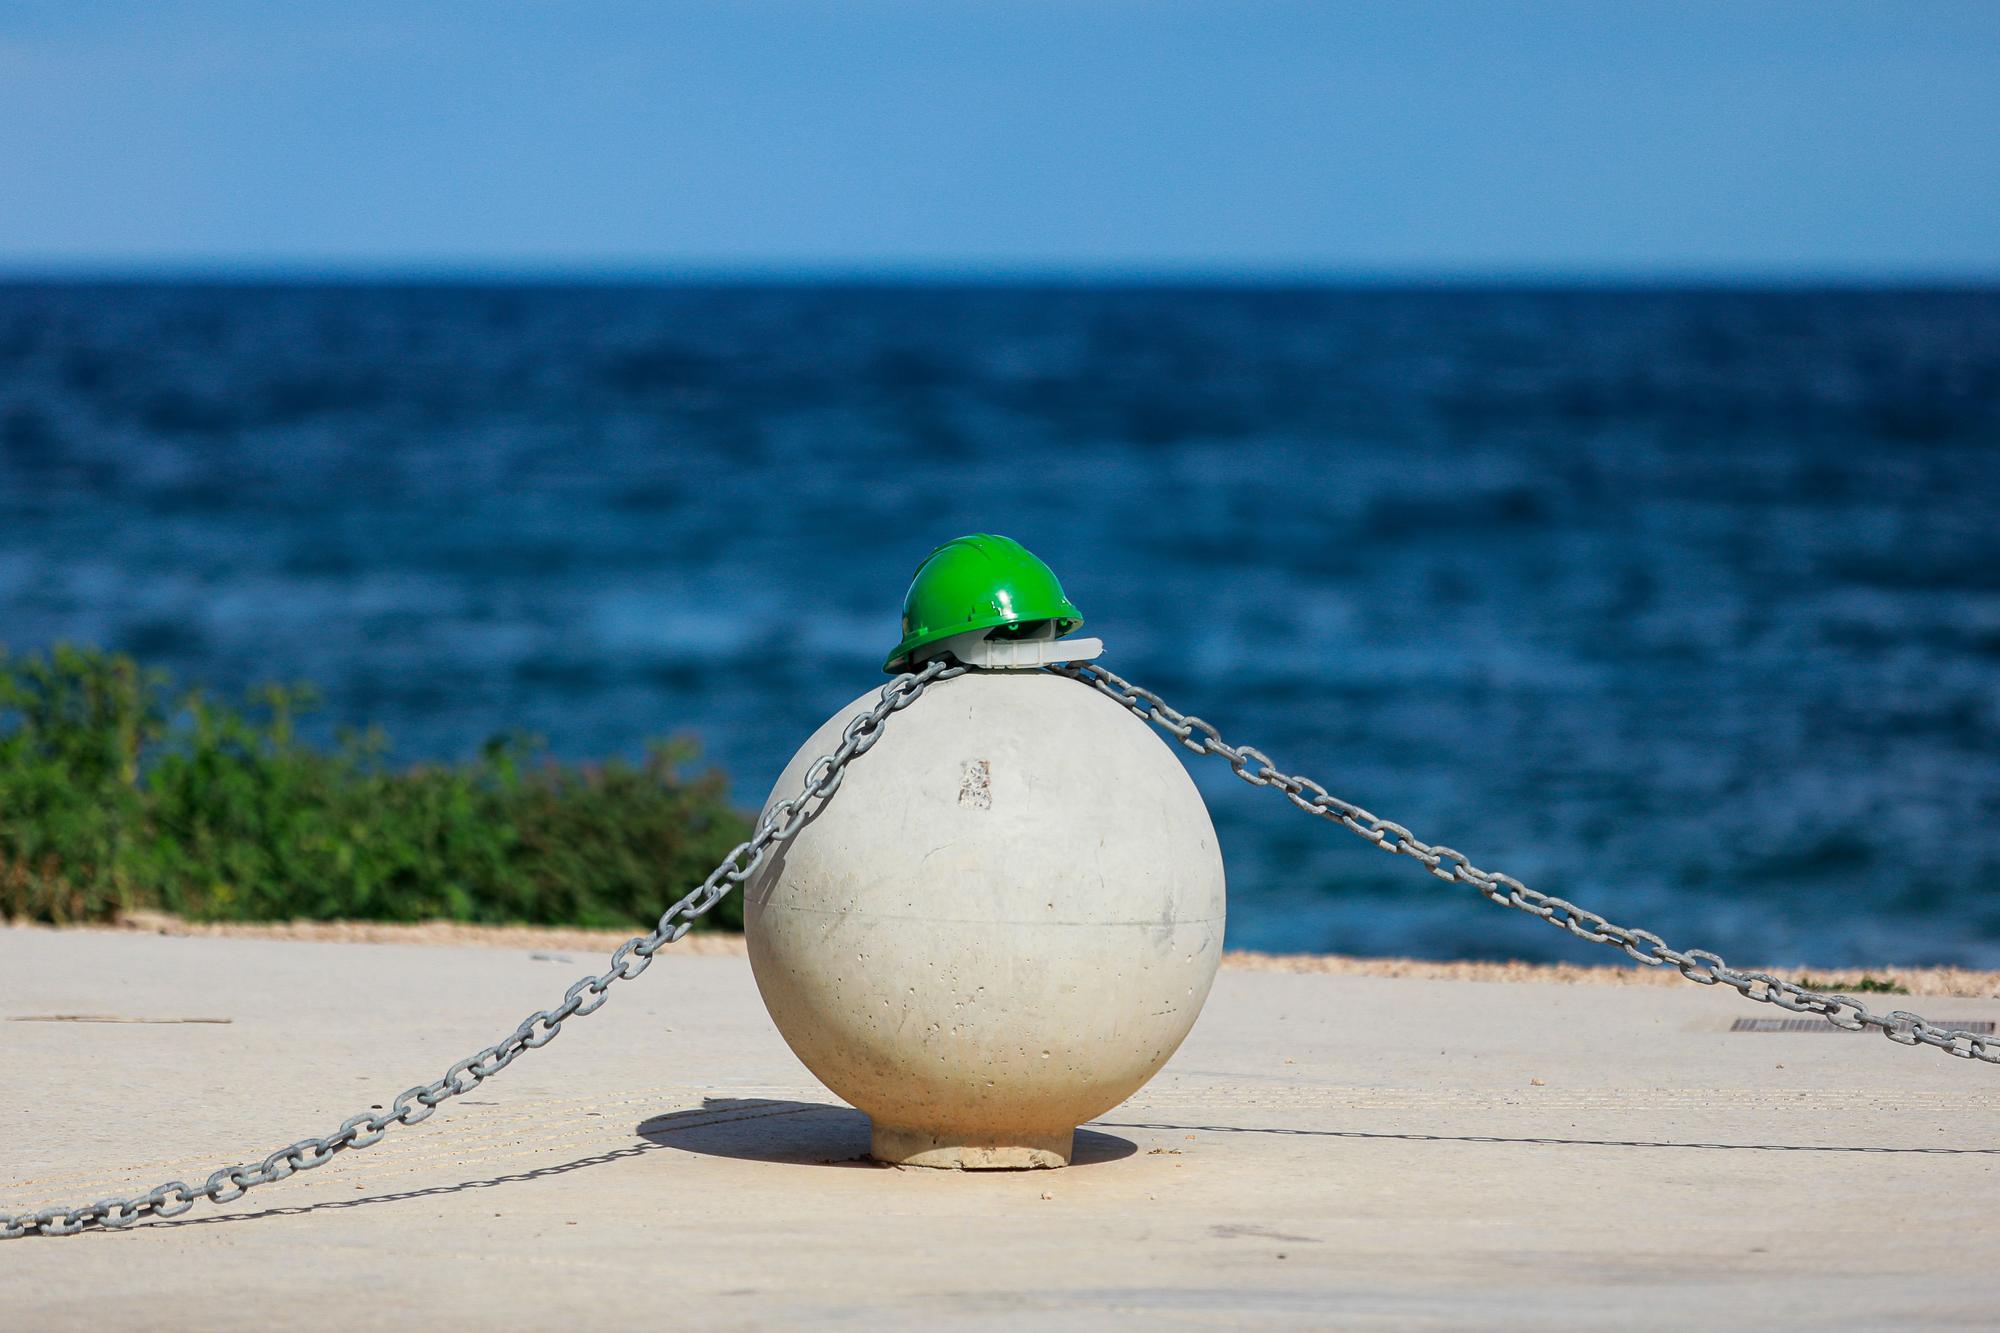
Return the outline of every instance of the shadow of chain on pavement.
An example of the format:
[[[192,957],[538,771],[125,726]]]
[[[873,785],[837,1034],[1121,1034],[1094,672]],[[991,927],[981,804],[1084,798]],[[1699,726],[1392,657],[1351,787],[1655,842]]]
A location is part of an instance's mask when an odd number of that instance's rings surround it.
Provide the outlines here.
[[[781,1100],[716,1098],[698,1108],[651,1117],[635,1127],[642,1142],[561,1163],[451,1184],[205,1216],[154,1220],[137,1227],[89,1232],[99,1236],[126,1236],[167,1228],[220,1225],[412,1201],[547,1179],[667,1149],[786,1165],[842,1166],[881,1170],[898,1169],[867,1159],[867,1117],[849,1107]],[[1113,1129],[1184,1133],[1253,1134],[1311,1138],[1540,1146],[1767,1152],[1940,1155],[2000,1155],[2000,1147],[1800,1144],[1449,1134],[1183,1123],[1098,1121],[1079,1131],[1076,1167],[1132,1156],[1138,1148],[1128,1139],[1093,1131]],[[810,1122],[747,1129],[747,1123],[809,1114]]]
[[[1822,1153],[1960,1155],[2000,1155],[2000,1147],[1978,1147],[1870,1145],[1837,1145],[1622,1139],[1599,1139],[1566,1137],[1442,1134],[1402,1131],[1372,1131],[1146,1122],[1120,1122],[1096,1121],[1096,1125],[1106,1128],[1164,1131],[1341,1138],[1346,1139],[1487,1144],[1734,1151]]]

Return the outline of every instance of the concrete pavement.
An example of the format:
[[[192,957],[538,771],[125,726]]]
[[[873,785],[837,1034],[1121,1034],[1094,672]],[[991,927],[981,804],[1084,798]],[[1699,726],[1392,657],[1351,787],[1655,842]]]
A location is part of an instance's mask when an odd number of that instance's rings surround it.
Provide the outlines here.
[[[867,1122],[817,1086],[772,1030],[741,957],[668,956],[599,1012],[421,1125],[237,1202],[120,1232],[0,1243],[0,1327],[402,1327],[432,1320],[489,1327],[827,1324],[886,1328],[1056,1326],[1607,1327],[1741,1319],[1769,1327],[1992,1326],[2000,1305],[2000,1070],[1857,1034],[1731,1032],[1735,1018],[1775,1016],[1721,989],[1494,983],[1225,970],[1196,1032],[1161,1077],[1080,1139],[1077,1165],[1058,1172],[975,1174],[890,1169],[863,1163]],[[599,959],[579,952],[202,938],[0,927],[0,1209],[84,1202],[261,1156],[430,1078],[559,995]],[[1932,1019],[2000,1019],[2000,1000],[1930,998],[1920,1006]]]

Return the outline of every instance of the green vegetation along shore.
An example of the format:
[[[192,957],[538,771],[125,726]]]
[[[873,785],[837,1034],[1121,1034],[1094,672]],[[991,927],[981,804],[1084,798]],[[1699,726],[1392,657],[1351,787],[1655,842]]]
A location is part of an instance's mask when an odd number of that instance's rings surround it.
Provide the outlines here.
[[[684,740],[656,742],[642,763],[561,764],[524,736],[494,740],[470,763],[391,767],[380,730],[344,732],[330,748],[299,740],[293,722],[316,698],[309,686],[265,686],[237,705],[172,687],[163,673],[93,649],[58,647],[46,655],[0,659],[0,917],[60,922],[101,921],[133,909],[159,909],[197,920],[358,919],[649,927],[664,908],[695,885],[750,829],[749,817],[729,804],[719,772],[687,773],[695,748]],[[717,926],[740,929],[740,901],[733,894],[707,920]]]

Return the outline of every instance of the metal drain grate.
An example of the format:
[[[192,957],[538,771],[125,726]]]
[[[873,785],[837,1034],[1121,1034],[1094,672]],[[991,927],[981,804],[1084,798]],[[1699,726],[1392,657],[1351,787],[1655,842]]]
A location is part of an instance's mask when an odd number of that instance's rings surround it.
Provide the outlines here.
[[[1730,1032],[1791,1033],[1834,1033],[1848,1031],[1819,1018],[1737,1018],[1731,1025]],[[1936,1025],[1947,1030],[1962,1030],[1977,1034],[1993,1034],[1997,1028],[1994,1020],[1937,1020]]]

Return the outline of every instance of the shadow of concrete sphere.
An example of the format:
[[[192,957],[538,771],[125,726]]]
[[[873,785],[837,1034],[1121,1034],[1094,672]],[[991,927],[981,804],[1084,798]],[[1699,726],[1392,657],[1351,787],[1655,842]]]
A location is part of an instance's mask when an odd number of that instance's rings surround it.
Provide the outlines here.
[[[847,1106],[774,1099],[708,1098],[701,1108],[659,1115],[639,1123],[634,1132],[649,1144],[695,1154],[780,1164],[888,1169],[868,1156],[871,1129],[866,1114]],[[1071,1169],[1127,1158],[1138,1150],[1132,1140],[1082,1128],[1076,1134]]]

